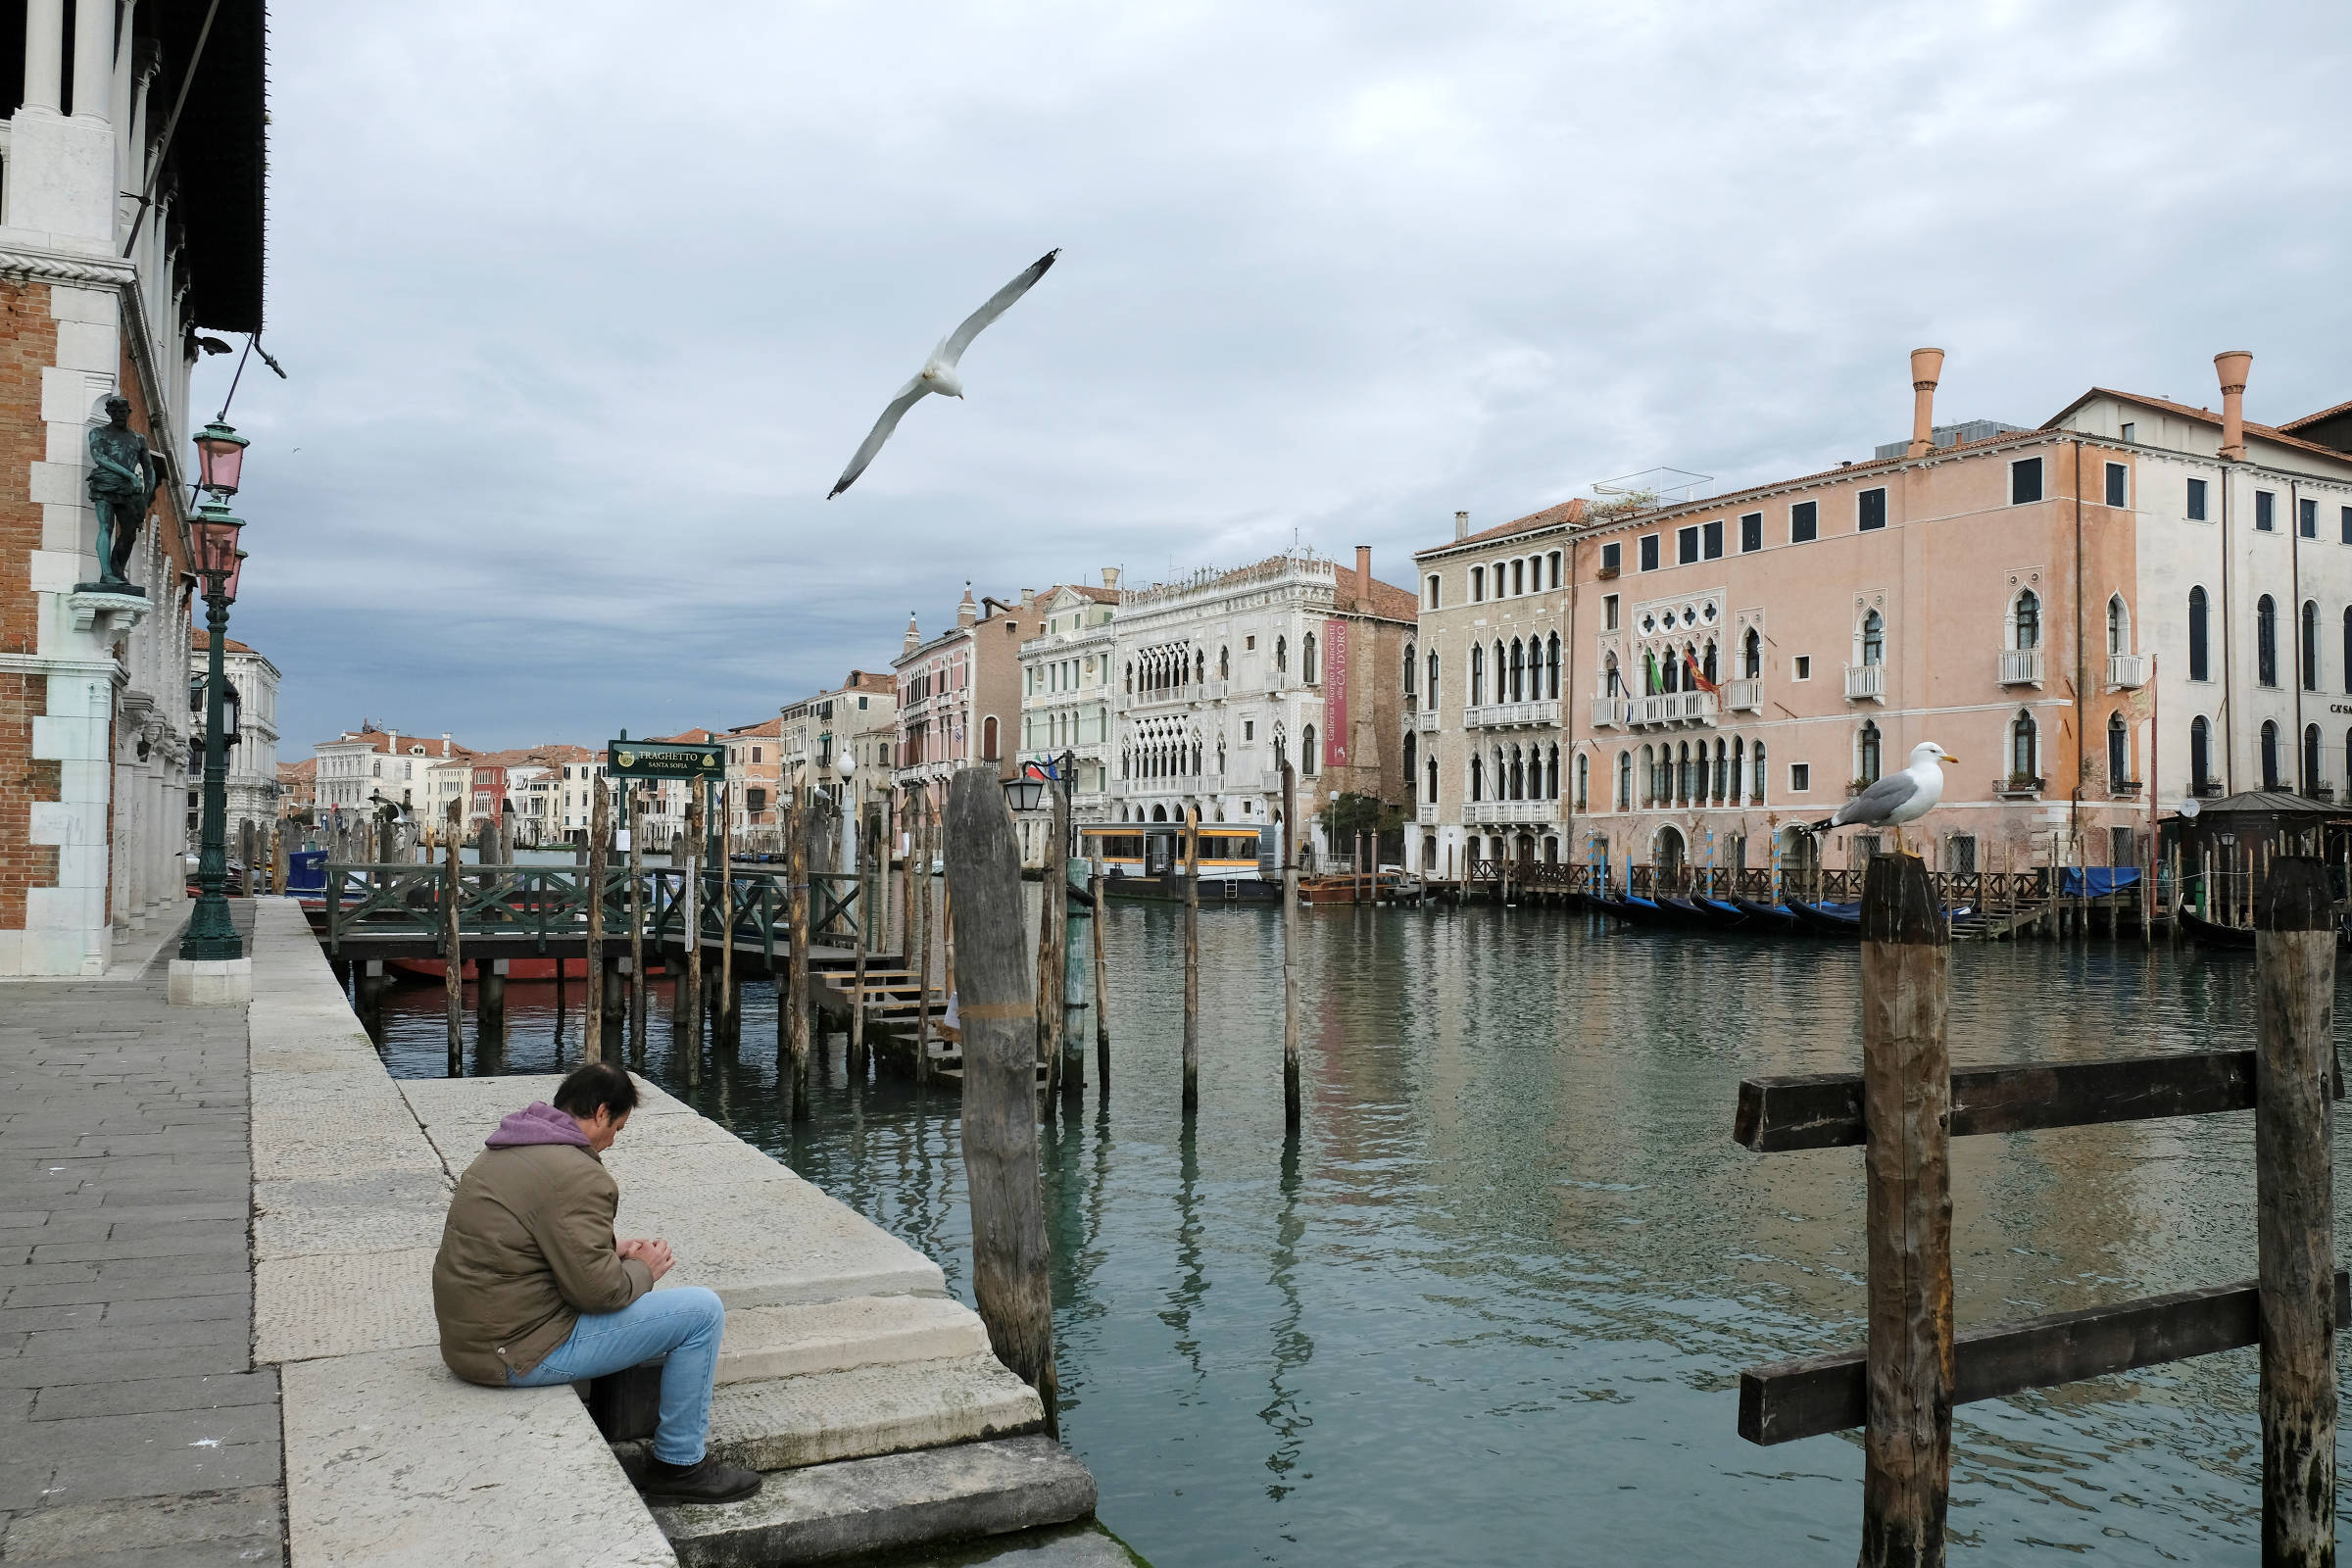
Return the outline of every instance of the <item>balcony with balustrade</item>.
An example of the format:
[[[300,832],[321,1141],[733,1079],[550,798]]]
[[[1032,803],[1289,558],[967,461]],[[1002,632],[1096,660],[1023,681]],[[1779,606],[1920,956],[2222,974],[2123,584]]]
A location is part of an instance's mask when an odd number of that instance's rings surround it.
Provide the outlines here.
[[[2023,685],[2038,687],[2043,684],[2043,652],[2037,648],[2003,650],[1999,655],[1999,683],[2003,685]]]
[[[1475,801],[1464,803],[1463,818],[1465,825],[1501,825],[1554,823],[1559,820],[1559,802],[1550,800],[1524,800],[1520,801]]]
[[[1623,697],[1611,696],[1592,699],[1592,726],[1596,729],[1618,728],[1627,722],[1627,710],[1631,700]]]
[[[1886,668],[1882,663],[1847,666],[1844,672],[1844,696],[1849,701],[1884,702],[1886,693]]]
[[[1559,704],[1555,699],[1467,706],[1463,710],[1463,728],[1514,728],[1557,725],[1559,720]]]
[[[2113,688],[2134,689],[2146,684],[2146,656],[2134,654],[2110,654],[2108,662],[2108,683]]]
[[[1725,708],[1734,711],[1760,712],[1762,708],[1762,682],[1760,678],[1746,678],[1728,681],[1722,687]]]
[[[1435,826],[1438,822],[1438,807],[1433,803],[1423,803],[1416,808],[1416,818],[1419,825],[1426,826]]]
[[[1700,691],[1685,691],[1623,700],[1627,707],[1626,723],[1629,728],[1655,728],[1693,725],[1713,726],[1717,721],[1720,704],[1716,695]]]
[[[1439,715],[1435,708],[1419,710],[1413,716],[1414,727],[1419,731],[1425,733],[1435,733],[1439,726]]]

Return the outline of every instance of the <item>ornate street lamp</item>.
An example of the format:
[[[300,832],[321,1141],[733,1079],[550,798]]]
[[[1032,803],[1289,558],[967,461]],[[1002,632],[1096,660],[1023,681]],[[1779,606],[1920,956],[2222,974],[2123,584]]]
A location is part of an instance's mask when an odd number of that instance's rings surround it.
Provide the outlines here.
[[[1001,782],[1009,807],[1016,813],[1037,810],[1041,806],[1046,786],[1043,777],[1031,776],[1025,768],[1020,772]]]
[[[224,422],[215,419],[193,440],[199,455],[200,486],[218,498],[232,495],[238,490],[243,452],[250,443]]]
[[[237,959],[244,956],[241,941],[235,933],[225,898],[225,748],[226,742],[224,655],[229,605],[235,598],[244,556],[237,539],[244,524],[217,495],[201,506],[191,524],[197,570],[204,583],[208,635],[208,669],[199,870],[200,895],[183,937],[179,956],[186,960]],[[232,462],[227,476],[233,485],[236,465]],[[240,460],[243,441],[235,443]]]

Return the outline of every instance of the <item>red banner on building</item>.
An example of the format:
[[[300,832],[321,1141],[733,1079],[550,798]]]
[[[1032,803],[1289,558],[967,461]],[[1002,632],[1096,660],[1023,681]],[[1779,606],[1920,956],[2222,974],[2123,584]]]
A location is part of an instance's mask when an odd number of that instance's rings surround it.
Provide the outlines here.
[[[1327,766],[1348,766],[1348,621],[1328,618],[1324,637],[1323,671],[1325,732],[1322,738],[1323,764]]]

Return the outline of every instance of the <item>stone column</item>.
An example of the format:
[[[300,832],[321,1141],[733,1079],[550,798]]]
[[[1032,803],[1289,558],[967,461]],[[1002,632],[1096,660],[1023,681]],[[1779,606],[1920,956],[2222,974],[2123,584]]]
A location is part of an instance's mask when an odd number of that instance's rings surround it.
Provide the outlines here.
[[[115,73],[115,7],[104,0],[84,0],[76,6],[74,32],[74,110],[75,118],[111,122],[113,112],[113,87]]]
[[[62,114],[62,90],[65,29],[63,0],[27,0],[24,106]]]

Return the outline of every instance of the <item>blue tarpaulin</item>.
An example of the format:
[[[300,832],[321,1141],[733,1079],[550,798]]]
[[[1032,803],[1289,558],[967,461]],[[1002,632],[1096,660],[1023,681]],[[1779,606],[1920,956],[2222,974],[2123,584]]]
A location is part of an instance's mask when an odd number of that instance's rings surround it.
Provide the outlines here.
[[[328,855],[325,850],[293,851],[288,857],[289,863],[287,892],[294,894],[309,893],[323,893],[325,889],[324,865]]]
[[[2063,870],[2060,879],[2061,897],[2099,897],[2135,886],[2142,874],[2138,868],[2088,867]]]

